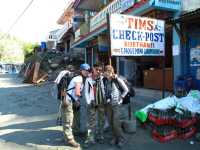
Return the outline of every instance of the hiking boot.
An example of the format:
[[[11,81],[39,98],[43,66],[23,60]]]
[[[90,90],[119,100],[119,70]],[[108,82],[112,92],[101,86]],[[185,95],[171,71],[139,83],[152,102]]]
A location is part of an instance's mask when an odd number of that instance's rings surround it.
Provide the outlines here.
[[[117,144],[117,140],[118,139],[114,138],[110,141],[110,145],[114,145]]]
[[[80,146],[81,145],[74,140],[75,139],[69,139],[71,140],[67,140],[69,141],[67,142],[69,146],[76,147],[76,148]]]
[[[117,144],[117,146],[121,148],[122,146],[123,148],[123,146],[126,142],[127,141],[123,138],[119,139],[119,140]]]
[[[102,136],[98,136],[96,139],[96,141],[100,144],[104,144],[104,137]]]
[[[84,143],[83,147],[85,148],[89,148],[87,147],[94,145],[96,143],[95,140],[86,140]]]

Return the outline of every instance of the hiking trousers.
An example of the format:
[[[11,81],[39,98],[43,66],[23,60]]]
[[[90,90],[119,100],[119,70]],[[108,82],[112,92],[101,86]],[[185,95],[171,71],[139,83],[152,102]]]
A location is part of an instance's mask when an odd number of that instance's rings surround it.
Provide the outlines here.
[[[120,117],[119,119],[120,115],[120,110],[118,105],[116,105],[106,104],[106,110],[109,122],[110,126],[111,124],[112,129],[113,137],[117,139],[123,138],[124,136],[121,126]]]
[[[68,103],[70,104],[66,107],[64,107],[62,106],[61,112],[62,122],[64,137],[66,141],[73,139],[74,139],[73,133],[72,131],[73,117],[74,117],[73,112],[72,103]]]

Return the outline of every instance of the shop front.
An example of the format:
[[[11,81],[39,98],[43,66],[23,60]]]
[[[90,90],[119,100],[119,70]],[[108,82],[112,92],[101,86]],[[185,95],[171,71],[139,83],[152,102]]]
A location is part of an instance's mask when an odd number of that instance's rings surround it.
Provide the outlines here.
[[[166,64],[171,65],[167,56],[168,56],[169,52],[166,52],[166,36],[165,23],[163,20],[155,19],[144,17],[139,17],[127,15],[112,14],[110,18],[110,26],[111,48],[111,54],[113,57],[117,57],[119,66],[119,74],[125,75],[127,79],[130,80],[137,86],[154,89],[159,89],[159,90],[163,89],[172,90],[172,85],[172,71],[170,68],[166,68]],[[166,83],[166,86],[163,84]]]
[[[199,9],[186,13],[175,19],[174,18],[174,23],[179,24],[180,24],[180,29],[181,33],[185,33],[180,35],[180,38],[183,39],[181,44],[182,50],[182,56],[181,54],[182,60],[182,76],[186,78],[188,76],[192,77],[192,82],[191,88],[194,88],[200,90],[200,20],[200,9]],[[185,85],[188,86],[190,85]]]
[[[173,27],[172,25],[167,23],[168,18],[173,18],[173,17],[176,13],[180,11],[181,7],[181,2],[180,0],[172,1],[151,0],[149,1],[142,1],[142,2],[135,5],[126,11],[125,14],[144,17],[157,19],[166,21],[165,22],[165,26],[164,30],[165,36],[165,41],[164,46],[165,54],[162,56],[157,55],[141,56],[127,57],[119,58],[120,65],[119,66],[120,74],[124,75],[125,76],[137,87],[148,88],[152,89],[161,90],[165,87],[166,90],[172,91],[173,89],[173,73],[174,71],[172,46],[173,40]],[[124,66],[130,66],[133,68],[132,69],[125,67]],[[165,71],[163,71],[163,66],[165,69]],[[166,84],[163,86],[164,82]]]
[[[176,13],[180,11],[181,7],[181,0],[151,0],[125,1],[115,0],[90,20],[90,33],[74,43],[74,46],[78,46],[85,42],[87,43],[85,47],[86,51],[87,62],[93,64],[96,62],[101,62],[104,64],[108,64],[109,55],[110,47],[109,38],[107,24],[106,15],[107,13],[111,14],[115,13],[128,15],[145,17],[163,20],[173,17]],[[145,55],[139,56],[112,56],[112,65],[114,65],[118,73],[128,78],[135,86],[160,90],[163,89],[163,76],[165,76],[166,90],[173,90],[173,58],[172,54],[173,32],[173,26],[166,23],[164,28],[165,36],[164,48],[165,54],[160,56],[154,55],[149,56]],[[163,67],[165,67],[165,75],[163,75]],[[90,44],[94,42],[92,41],[96,41],[96,44]],[[154,82],[157,81],[157,83]]]

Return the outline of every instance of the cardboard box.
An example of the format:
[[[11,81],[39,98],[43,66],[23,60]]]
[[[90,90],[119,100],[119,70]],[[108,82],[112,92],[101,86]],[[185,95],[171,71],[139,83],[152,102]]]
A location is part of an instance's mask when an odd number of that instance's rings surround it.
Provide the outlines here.
[[[161,69],[154,69],[150,70],[145,70],[143,71],[144,79],[144,87],[147,88],[161,90],[163,89],[163,70]],[[165,89],[171,91],[173,89],[173,85],[172,70],[171,68],[166,68],[165,71]]]

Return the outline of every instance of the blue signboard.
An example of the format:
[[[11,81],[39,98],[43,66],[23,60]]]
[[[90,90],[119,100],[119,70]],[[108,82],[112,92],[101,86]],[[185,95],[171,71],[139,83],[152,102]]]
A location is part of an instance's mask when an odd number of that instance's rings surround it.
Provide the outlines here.
[[[46,42],[41,42],[41,49],[46,49]]]
[[[181,0],[155,0],[154,6],[156,7],[160,7],[159,8],[168,10],[168,9],[172,10],[177,11],[181,9]]]

